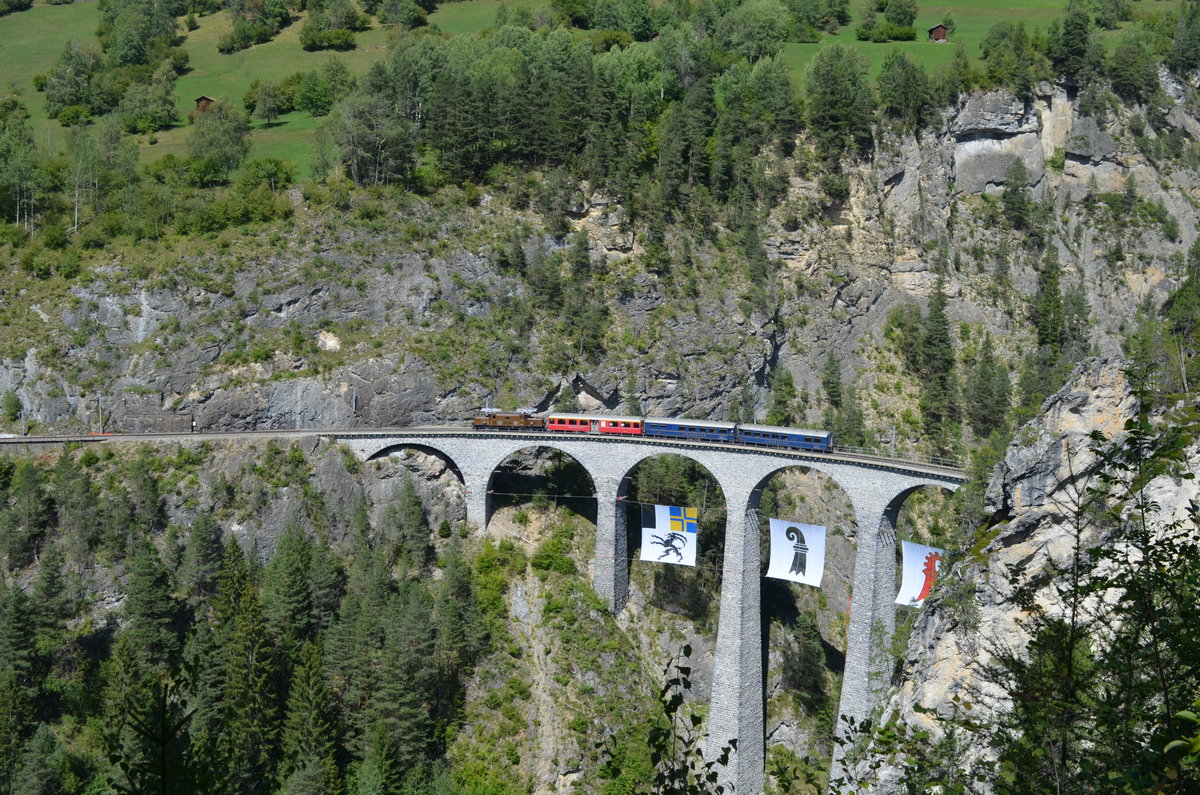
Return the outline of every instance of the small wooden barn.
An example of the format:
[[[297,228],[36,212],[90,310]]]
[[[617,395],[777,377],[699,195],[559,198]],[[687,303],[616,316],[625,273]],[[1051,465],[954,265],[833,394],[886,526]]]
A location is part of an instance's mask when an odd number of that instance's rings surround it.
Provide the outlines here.
[[[201,95],[195,99],[195,112],[203,112],[208,110],[217,100],[206,95]]]
[[[928,30],[928,41],[943,42],[948,41],[948,30],[946,25],[940,23]]]

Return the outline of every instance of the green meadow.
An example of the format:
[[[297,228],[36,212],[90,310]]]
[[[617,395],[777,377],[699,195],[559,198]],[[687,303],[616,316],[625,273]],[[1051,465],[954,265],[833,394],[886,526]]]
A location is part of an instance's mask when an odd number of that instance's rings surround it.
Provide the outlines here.
[[[155,159],[169,152],[182,155],[186,149],[187,129],[186,119],[198,96],[204,95],[229,100],[240,106],[246,89],[256,79],[279,81],[295,72],[316,69],[331,57],[338,57],[356,76],[364,73],[370,65],[385,54],[392,34],[391,28],[378,26],[356,34],[357,49],[339,53],[304,51],[299,44],[299,34],[304,21],[304,13],[271,41],[236,53],[222,54],[217,51],[217,40],[232,27],[228,14],[221,13],[200,18],[198,28],[186,34],[184,44],[190,55],[190,70],[177,81],[177,105],[184,123],[172,129],[158,132],[152,145],[148,143],[143,147],[143,159]],[[280,117],[270,125],[258,119],[253,120],[251,158],[276,157],[294,162],[305,172],[311,160],[312,133],[319,121],[302,112],[294,112]]]
[[[0,89],[6,94],[12,93],[22,98],[28,108],[39,142],[43,144],[49,139],[51,147],[62,148],[62,129],[57,123],[47,121],[40,95],[36,94],[32,81],[34,75],[47,72],[58,58],[67,42],[73,40],[96,46],[95,32],[99,17],[97,5],[92,2],[60,6],[36,5],[28,10],[0,17]]]
[[[894,48],[904,52],[931,72],[940,64],[951,60],[958,45],[962,44],[970,58],[978,60],[979,46],[987,32],[993,25],[1005,21],[1023,22],[1030,31],[1047,28],[1052,21],[1065,15],[1067,0],[981,0],[981,2],[931,5],[921,4],[914,26],[918,32],[917,41],[883,43],[861,42],[856,39],[855,30],[861,17],[861,7],[852,4],[853,21],[835,34],[824,36],[820,42],[811,44],[791,43],[785,45],[784,56],[799,87],[805,69],[820,47],[831,42],[837,42],[862,54],[868,63],[871,76],[877,76],[885,54]],[[939,43],[927,41],[927,30],[942,22],[948,14],[952,18],[957,29],[948,42]],[[1180,5],[1183,0],[1135,0],[1132,5],[1135,14],[1165,11]],[[1102,32],[1102,38],[1111,45],[1119,35],[1119,31]]]
[[[501,4],[500,0],[467,0],[463,2],[443,2],[428,18],[429,25],[434,25],[445,34],[452,35],[482,31],[492,27],[498,9]],[[550,6],[548,0],[505,0],[504,4],[508,7],[510,13],[517,8],[525,7],[535,11],[539,8]]]
[[[177,81],[177,103],[183,120],[200,94],[228,99],[240,105],[243,94],[254,78],[281,80],[293,72],[315,69],[331,57],[339,58],[357,75],[385,54],[394,30],[378,25],[356,35],[357,49],[345,53],[305,52],[298,43],[303,14],[271,41],[228,56],[217,51],[217,39],[230,28],[230,17],[224,12],[200,18],[197,30],[184,33],[184,44],[190,55],[190,70]],[[802,90],[802,74],[819,47],[836,41],[863,54],[875,76],[885,55],[892,48],[900,49],[931,70],[951,59],[960,42],[972,59],[978,57],[978,47],[988,29],[997,22],[1015,20],[1042,29],[1065,12],[1066,0],[978,0],[974,1],[921,6],[916,22],[918,41],[880,44],[856,41],[854,33],[862,9],[855,3],[853,23],[814,44],[787,43],[783,55],[792,71],[798,91]],[[66,138],[58,122],[46,119],[41,98],[33,89],[32,76],[49,71],[68,39],[94,45],[98,11],[95,1],[63,6],[38,5],[29,10],[0,17],[0,73],[6,76],[4,87],[25,99],[40,146],[61,152]],[[251,157],[277,157],[293,161],[305,172],[310,161],[312,135],[320,121],[298,111],[281,117],[270,125],[254,119]],[[428,21],[447,36],[476,32],[493,27],[500,0],[467,0],[443,3]],[[186,121],[176,127],[141,139],[144,160],[185,152],[188,131]],[[949,15],[957,25],[949,43],[927,42],[925,31]],[[1167,10],[1184,0],[1136,0],[1133,5],[1135,15]],[[535,11],[548,6],[548,0],[505,0],[510,10],[523,6]],[[1118,32],[1103,34],[1111,42]]]

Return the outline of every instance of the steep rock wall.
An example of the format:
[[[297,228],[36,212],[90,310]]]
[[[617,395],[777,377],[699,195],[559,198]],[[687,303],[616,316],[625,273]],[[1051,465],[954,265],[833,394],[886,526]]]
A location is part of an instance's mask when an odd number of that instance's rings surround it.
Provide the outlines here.
[[[1120,439],[1125,425],[1141,409],[1118,359],[1099,359],[1081,364],[1064,388],[1045,402],[1040,417],[1021,429],[992,476],[985,500],[995,523],[972,553],[948,574],[953,588],[967,590],[969,609],[948,605],[945,590],[929,600],[916,622],[899,669],[899,684],[893,688],[883,707],[883,720],[895,719],[941,736],[944,728],[929,712],[945,717],[967,717],[985,727],[1012,707],[1008,695],[989,672],[1002,654],[1021,655],[1029,644],[1028,613],[1015,599],[1017,587],[1035,582],[1071,564],[1077,530],[1084,549],[1104,542],[1103,531],[1077,515],[1084,500],[1084,491],[1095,482],[1098,443],[1090,437],[1097,432],[1105,439]],[[1200,500],[1200,488],[1195,481],[1160,475],[1146,487],[1158,505],[1158,521],[1182,520],[1191,501]],[[1049,619],[1064,618],[1065,608],[1053,583],[1042,582],[1032,597]],[[967,738],[963,764],[996,758],[985,737]],[[896,790],[901,770],[884,765],[877,791],[888,792]],[[1200,472],[1200,443],[1188,448],[1185,469]],[[963,701],[973,706],[969,717],[961,710]]]

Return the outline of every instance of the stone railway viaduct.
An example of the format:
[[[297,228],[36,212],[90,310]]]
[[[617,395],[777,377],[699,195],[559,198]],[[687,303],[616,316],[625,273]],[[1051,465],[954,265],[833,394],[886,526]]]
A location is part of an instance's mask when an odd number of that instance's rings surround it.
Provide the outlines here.
[[[954,490],[964,480],[962,471],[939,466],[863,456],[800,453],[713,444],[642,439],[437,429],[377,432],[327,433],[366,461],[411,447],[432,451],[448,461],[466,487],[467,521],[483,529],[490,517],[489,486],[498,467],[514,453],[533,448],[550,448],[570,456],[588,472],[596,490],[597,512],[594,588],[615,613],[624,608],[629,579],[626,514],[621,508],[635,467],[647,458],[665,453],[681,454],[705,467],[723,490],[727,508],[722,588],[711,696],[707,758],[711,758],[736,737],[737,749],[721,772],[722,782],[734,784],[738,793],[757,795],[763,791],[765,766],[759,535],[757,512],[763,487],[775,472],[800,466],[824,473],[849,495],[857,523],[857,546],[846,658],[839,712],[860,721],[869,715],[887,682],[887,663],[872,648],[872,637],[890,637],[895,625],[895,523],[902,503],[915,490],[932,486]]]
[[[634,468],[645,459],[668,452],[684,456],[704,466],[723,490],[727,508],[724,562],[706,758],[713,758],[735,737],[738,747],[720,773],[722,783],[735,785],[737,794],[760,795],[764,784],[765,752],[758,510],[762,490],[774,473],[799,466],[824,473],[847,493],[852,504],[857,526],[857,545],[846,656],[839,713],[860,721],[869,715],[887,684],[887,661],[872,648],[872,637],[889,637],[894,629],[895,523],[902,503],[916,489],[932,487],[954,489],[965,480],[961,470],[929,464],[858,455],[805,453],[706,443],[537,433],[477,432],[463,428],[430,427],[377,431],[263,431],[184,434],[121,434],[113,439],[152,442],[215,439],[253,439],[313,434],[343,443],[363,460],[376,459],[412,447],[442,456],[461,479],[467,494],[467,521],[484,529],[490,516],[489,486],[498,467],[517,451],[549,447],[575,459],[593,479],[597,502],[596,548],[593,563],[594,587],[613,612],[622,610],[628,593],[629,559],[625,510],[620,510]],[[93,443],[107,441],[107,436],[0,438],[0,446],[32,452],[54,449],[67,442]]]

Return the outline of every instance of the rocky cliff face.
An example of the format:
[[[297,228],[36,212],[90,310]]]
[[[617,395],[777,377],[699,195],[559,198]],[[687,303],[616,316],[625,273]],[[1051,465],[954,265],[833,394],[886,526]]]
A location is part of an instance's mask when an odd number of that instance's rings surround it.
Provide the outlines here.
[[[834,350],[846,378],[865,389],[869,425],[885,429],[915,405],[916,388],[883,374],[890,354],[880,332],[891,309],[908,300],[923,301],[943,274],[961,348],[988,330],[1013,360],[1031,343],[1026,305],[1043,255],[1025,236],[1004,228],[996,198],[1020,160],[1030,196],[1046,210],[1042,234],[1064,269],[1063,285],[1084,285],[1099,353],[1115,352],[1122,329],[1142,301],[1159,302],[1177,283],[1184,251],[1196,234],[1198,177],[1185,153],[1167,158],[1136,109],[1109,113],[1103,121],[1081,116],[1063,91],[1044,84],[1029,103],[1002,92],[970,96],[920,137],[883,134],[872,162],[848,166],[850,197],[833,206],[802,155],[771,167],[788,176],[788,195],[764,225],[763,242],[776,267],[766,306],[754,298],[734,246],[718,231],[709,243],[691,229],[669,229],[665,246],[689,268],[670,276],[648,262],[637,228],[630,230],[623,209],[596,193],[577,195],[568,222],[588,235],[593,259],[608,264],[602,289],[611,315],[601,357],[565,366],[541,329],[498,333],[504,301],[528,295],[528,287],[497,264],[507,234],[522,235],[529,260],[550,255],[565,243],[538,233],[546,221],[529,208],[486,195],[479,203],[410,201],[379,220],[296,199],[296,216],[285,228],[222,233],[211,247],[106,255],[69,294],[31,303],[20,334],[24,355],[0,360],[0,392],[14,390],[40,427],[147,427],[266,428],[399,425],[460,420],[484,402],[547,406],[569,391],[585,407],[721,417],[764,410],[770,373],[783,367],[817,395],[820,363]],[[1150,212],[1114,220],[1104,201],[1131,186]],[[1200,129],[1181,101],[1165,118],[1168,131]],[[813,404],[808,422],[819,422],[820,406]],[[914,430],[899,446],[920,444]]]
[[[1063,618],[1065,610],[1051,576],[1071,564],[1077,530],[1084,549],[1105,542],[1104,531],[1078,514],[1088,487],[1094,485],[1098,458],[1093,433],[1099,432],[1104,439],[1120,439],[1126,422],[1140,409],[1118,360],[1102,359],[1082,364],[1062,390],[1047,400],[1040,417],[1022,428],[994,473],[987,491],[987,505],[995,522],[963,560],[954,566],[938,597],[929,601],[914,626],[898,676],[901,684],[893,688],[884,706],[884,716],[940,734],[944,728],[923,709],[946,717],[963,716],[961,703],[972,703],[971,719],[985,726],[1012,707],[1008,696],[989,673],[1000,654],[1022,654],[1030,641],[1027,610],[1014,598],[1018,587],[1037,586],[1032,598],[1049,619]],[[1155,521],[1182,520],[1191,501],[1200,500],[1200,488],[1195,481],[1163,475],[1146,486],[1158,506]],[[985,738],[967,738],[965,764],[994,755]],[[1191,444],[1184,467],[1193,472],[1200,470],[1200,443]],[[880,791],[892,791],[901,772],[885,767]]]

